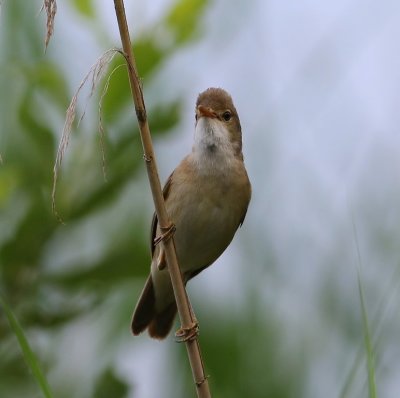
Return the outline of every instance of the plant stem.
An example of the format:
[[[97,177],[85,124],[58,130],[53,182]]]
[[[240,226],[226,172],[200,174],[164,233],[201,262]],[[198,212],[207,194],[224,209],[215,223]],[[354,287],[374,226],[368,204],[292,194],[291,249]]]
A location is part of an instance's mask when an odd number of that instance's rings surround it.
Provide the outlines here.
[[[171,224],[166,210],[157,168],[146,112],[141,86],[131,45],[128,27],[125,12],[123,0],[114,0],[115,9],[124,53],[128,67],[129,80],[139,126],[140,134],[144,153],[144,157],[156,212],[161,231],[167,230]],[[178,311],[181,323],[182,329],[190,329],[193,324],[194,318],[181,276],[174,245],[173,238],[164,240],[161,243],[164,248]],[[199,344],[197,338],[186,341],[186,346],[194,380],[197,390],[197,396],[200,398],[211,398],[208,381],[205,375]]]

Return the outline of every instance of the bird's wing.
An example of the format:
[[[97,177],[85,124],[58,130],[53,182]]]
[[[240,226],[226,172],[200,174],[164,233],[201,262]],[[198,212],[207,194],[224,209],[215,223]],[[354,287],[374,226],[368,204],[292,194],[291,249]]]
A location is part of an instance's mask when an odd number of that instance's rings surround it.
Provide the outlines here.
[[[242,217],[239,224],[239,227],[241,227],[245,219],[247,213],[248,205],[245,209]]]
[[[154,241],[156,237],[157,230],[158,220],[156,212],[154,212],[151,225],[150,242],[151,253],[152,257],[154,255],[155,247]],[[172,183],[172,177],[173,173],[172,172],[165,184],[163,189],[163,193],[164,201],[166,201],[168,197]]]
[[[252,190],[251,185],[249,179],[248,181],[248,185],[249,189],[247,191],[247,204],[243,212],[243,214],[240,220],[239,226],[237,227],[241,227],[245,219],[247,212],[249,203],[250,203],[251,198],[252,194]],[[245,190],[244,192],[246,192]]]

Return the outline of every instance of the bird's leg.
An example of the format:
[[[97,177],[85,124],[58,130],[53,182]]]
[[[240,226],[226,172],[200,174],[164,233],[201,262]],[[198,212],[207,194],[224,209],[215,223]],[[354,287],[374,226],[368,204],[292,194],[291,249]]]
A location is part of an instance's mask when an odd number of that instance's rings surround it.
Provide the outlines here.
[[[185,291],[187,299],[189,306],[191,318],[191,322],[190,326],[184,328],[182,327],[177,330],[175,334],[175,338],[176,342],[183,342],[190,341],[196,339],[199,333],[199,325],[197,320],[195,316],[190,302]],[[160,227],[161,233],[159,236],[154,239],[154,245],[158,245],[161,241],[170,239],[173,235],[176,230],[175,224],[171,224],[167,227]],[[166,266],[165,255],[163,248],[161,248],[157,261],[158,270],[162,270]]]
[[[185,328],[182,327],[178,329],[175,333],[175,341],[179,343],[195,340],[197,337],[199,333],[199,325],[196,319],[190,325],[189,327],[185,327]]]
[[[176,229],[175,224],[171,224],[167,227],[160,227],[161,233],[159,236],[154,239],[154,244],[155,246],[164,240],[164,241],[170,239],[173,235]],[[165,253],[162,247],[161,247],[159,251],[159,254],[157,260],[157,266],[159,270],[165,269],[166,265]]]
[[[169,226],[165,227],[160,227],[161,234],[154,239],[154,245],[156,245],[160,243],[161,241],[165,241],[171,238],[175,232],[176,231],[176,227],[172,222]]]
[[[199,324],[196,318],[191,304],[189,300],[188,300],[191,318],[192,321],[189,327],[185,327],[185,328],[182,327],[178,329],[175,333],[175,341],[179,343],[189,341],[196,339],[199,334]]]

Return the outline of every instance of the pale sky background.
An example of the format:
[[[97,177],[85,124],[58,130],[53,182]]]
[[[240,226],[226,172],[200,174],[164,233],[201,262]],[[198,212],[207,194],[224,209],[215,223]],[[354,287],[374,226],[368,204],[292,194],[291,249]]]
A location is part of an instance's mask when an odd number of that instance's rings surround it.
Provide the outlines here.
[[[163,181],[190,149],[193,135],[194,104],[198,93],[210,86],[221,86],[231,93],[239,113],[243,130],[245,160],[253,186],[253,197],[246,221],[230,248],[215,265],[199,276],[189,288],[193,303],[200,300],[226,308],[239,308],[243,304],[241,287],[249,273],[264,281],[263,290],[257,293],[268,309],[273,308],[287,326],[287,331],[282,337],[290,349],[294,335],[301,335],[315,353],[315,360],[305,384],[310,398],[337,397],[359,348],[341,345],[341,336],[318,301],[326,280],[334,281],[345,306],[359,319],[360,315],[356,268],[358,263],[352,219],[356,228],[362,261],[362,274],[370,318],[375,319],[378,308],[384,308],[384,317],[373,326],[385,330],[386,339],[380,347],[377,377],[380,397],[396,398],[400,395],[399,296],[391,281],[400,260],[400,181],[400,113],[398,108],[400,97],[400,2],[396,1],[272,1],[257,0],[234,2],[227,0],[215,0],[208,8],[203,25],[203,38],[175,55],[151,83],[144,82],[145,96],[150,97],[163,81],[164,90],[158,93],[159,98],[185,97],[184,118],[171,134],[155,143]],[[132,373],[139,381],[136,398],[160,398],[172,371],[167,365],[169,350],[175,349],[175,345],[155,343],[146,336],[142,336],[121,347],[116,361],[120,376],[130,380]],[[49,50],[66,59],[65,68],[70,77],[71,88],[76,88],[88,69],[107,47],[102,47],[91,35],[91,27],[76,23],[76,17],[64,2],[59,2],[55,36]],[[150,2],[126,2],[131,30],[139,32],[168,8],[172,1],[157,0]],[[112,1],[98,2],[105,31],[111,32],[116,47],[120,45]],[[60,370],[74,374],[74,357],[91,363],[97,347],[93,344],[69,353]],[[275,260],[273,270],[254,261],[264,255]],[[90,342],[90,320],[74,326],[87,333]],[[66,331],[60,342],[67,348],[70,331]],[[149,203],[145,210],[150,214],[153,209]],[[91,377],[89,373],[75,377]],[[385,304],[378,307],[381,298]]]

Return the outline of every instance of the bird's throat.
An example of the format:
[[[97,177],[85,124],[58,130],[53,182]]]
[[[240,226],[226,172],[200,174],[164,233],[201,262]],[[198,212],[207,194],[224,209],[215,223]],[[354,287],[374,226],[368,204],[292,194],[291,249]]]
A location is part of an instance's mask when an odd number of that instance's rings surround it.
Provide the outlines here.
[[[231,163],[235,160],[235,150],[229,138],[229,132],[225,125],[220,120],[208,118],[200,118],[196,124],[194,145],[192,154],[198,168],[204,171],[212,173],[224,172],[229,168]]]

